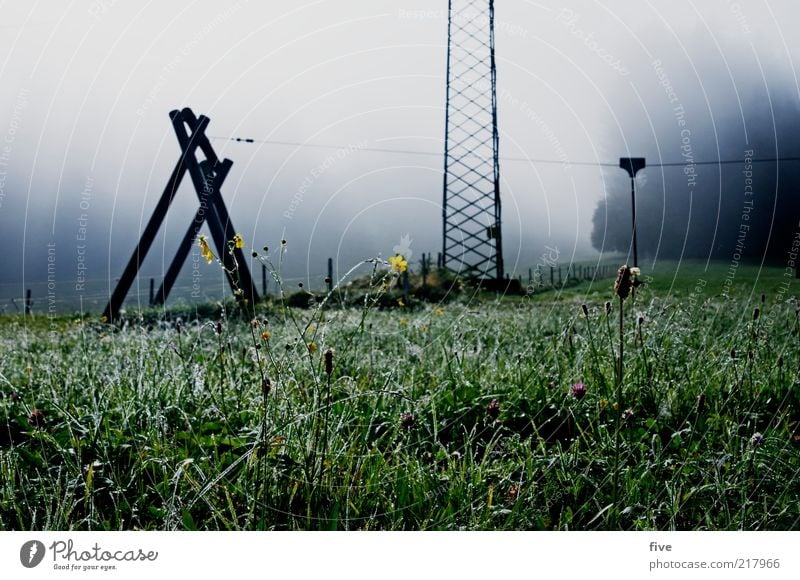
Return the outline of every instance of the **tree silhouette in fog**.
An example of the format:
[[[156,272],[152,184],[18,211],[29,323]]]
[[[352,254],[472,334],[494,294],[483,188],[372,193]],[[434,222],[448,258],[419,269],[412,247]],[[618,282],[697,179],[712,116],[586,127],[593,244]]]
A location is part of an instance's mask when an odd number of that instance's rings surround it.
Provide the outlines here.
[[[689,133],[688,146],[672,118],[665,117],[661,126],[656,128],[664,162],[686,162],[682,167],[649,167],[640,173],[637,182],[638,251],[641,257],[738,259],[762,261],[785,265],[795,236],[800,235],[800,161],[769,162],[748,164],[747,155],[751,150],[753,159],[800,157],[800,105],[795,98],[773,98],[771,103],[768,99],[751,98],[743,103],[744,118],[738,109],[715,114],[716,132]],[[623,170],[607,181],[607,196],[598,203],[593,216],[592,245],[602,252],[628,252],[631,242],[631,214],[629,181]],[[734,159],[742,162],[723,165],[690,165],[685,155],[691,155],[693,162]],[[648,164],[659,163],[658,159],[649,156]]]

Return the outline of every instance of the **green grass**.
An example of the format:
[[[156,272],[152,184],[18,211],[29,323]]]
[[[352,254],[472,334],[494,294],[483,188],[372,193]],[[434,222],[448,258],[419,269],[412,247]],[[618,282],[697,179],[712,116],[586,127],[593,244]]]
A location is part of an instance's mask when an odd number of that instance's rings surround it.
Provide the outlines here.
[[[642,273],[651,280],[625,303],[623,406],[634,414],[620,429],[618,492],[614,485],[618,410],[615,406],[618,307],[610,279],[503,300],[464,293],[447,304],[383,310],[368,307],[295,310],[273,304],[257,310],[258,327],[238,316],[156,324],[130,323],[120,330],[91,320],[6,317],[0,323],[0,527],[4,529],[491,529],[800,529],[800,327],[797,297],[800,284],[777,268],[760,273],[741,265],[728,295],[721,295],[728,265],[683,264]],[[335,348],[332,375],[325,373],[324,351]],[[577,381],[586,384],[587,394],[578,400],[569,391]],[[47,422],[39,429],[27,420],[37,408]],[[486,411],[493,398],[500,404],[496,421]],[[272,385],[265,398],[262,377]]]

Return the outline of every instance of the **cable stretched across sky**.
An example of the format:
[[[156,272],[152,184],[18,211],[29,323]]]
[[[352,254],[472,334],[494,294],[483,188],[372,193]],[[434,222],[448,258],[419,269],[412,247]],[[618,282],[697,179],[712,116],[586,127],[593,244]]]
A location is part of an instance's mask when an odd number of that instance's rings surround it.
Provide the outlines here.
[[[345,145],[310,143],[278,140],[235,137],[208,136],[212,139],[230,141],[249,144],[262,144],[306,148],[329,149],[338,150],[351,148],[353,145]],[[545,164],[608,167],[619,168],[619,162],[566,161],[550,159],[532,158],[508,156],[500,156],[500,160],[514,162],[524,162],[534,164]],[[744,159],[728,159],[722,160],[686,161],[675,162],[648,163],[647,167],[674,167],[716,165],[741,164],[745,162]],[[434,157],[442,157],[442,152],[420,151],[403,149],[370,147],[358,147],[358,151],[377,153]],[[748,163],[764,163],[795,162],[800,161],[800,156],[791,156],[756,159],[748,159]]]

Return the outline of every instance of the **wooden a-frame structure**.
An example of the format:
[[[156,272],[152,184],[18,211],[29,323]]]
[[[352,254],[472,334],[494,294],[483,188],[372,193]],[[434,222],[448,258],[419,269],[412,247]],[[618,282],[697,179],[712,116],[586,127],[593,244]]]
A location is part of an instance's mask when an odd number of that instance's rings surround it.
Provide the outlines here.
[[[229,244],[235,235],[235,230],[221,195],[220,189],[233,163],[230,159],[219,160],[205,132],[210,120],[205,116],[196,117],[190,108],[184,108],[169,113],[182,153],[127,265],[104,311],[104,318],[109,322],[117,320],[123,303],[155,238],[186,172],[190,175],[199,203],[198,209],[184,236],[159,288],[154,297],[154,305],[163,305],[169,294],[203,224],[207,223],[219,258],[224,266],[231,289],[235,291],[237,298],[253,304],[259,300],[246,260],[241,249],[233,247],[233,256]],[[199,148],[204,156],[203,161],[198,161],[195,152]]]

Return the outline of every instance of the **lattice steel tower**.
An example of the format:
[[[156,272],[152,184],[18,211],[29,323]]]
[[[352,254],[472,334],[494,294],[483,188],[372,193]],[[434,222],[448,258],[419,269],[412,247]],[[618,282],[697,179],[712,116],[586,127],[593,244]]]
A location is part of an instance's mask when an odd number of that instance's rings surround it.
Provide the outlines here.
[[[467,278],[504,278],[502,251],[501,208],[499,177],[494,20],[494,0],[449,0],[448,19],[447,95],[443,203],[443,263],[445,267]]]

